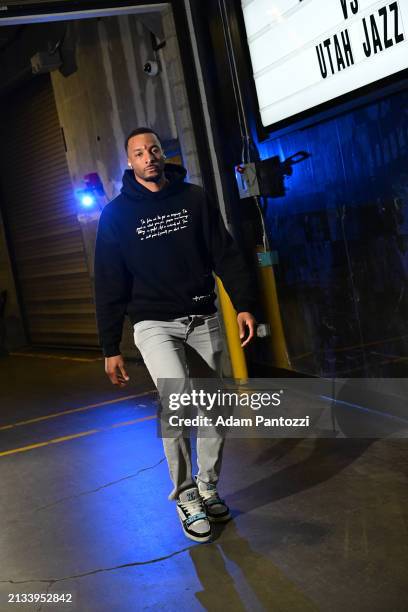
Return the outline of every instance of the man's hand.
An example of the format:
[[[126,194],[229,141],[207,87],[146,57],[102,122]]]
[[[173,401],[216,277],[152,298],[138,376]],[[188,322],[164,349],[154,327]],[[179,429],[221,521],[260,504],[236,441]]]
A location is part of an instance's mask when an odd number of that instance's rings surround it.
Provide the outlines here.
[[[129,381],[129,377],[126,372],[123,358],[121,354],[114,356],[105,358],[105,371],[112,383],[120,387],[126,386],[127,382]]]
[[[247,312],[240,312],[237,316],[237,320],[239,329],[240,339],[244,341],[241,342],[241,347],[245,346],[255,337],[256,333],[256,325],[257,325],[255,317],[251,313]],[[245,340],[243,339],[247,330],[248,329],[249,334]]]

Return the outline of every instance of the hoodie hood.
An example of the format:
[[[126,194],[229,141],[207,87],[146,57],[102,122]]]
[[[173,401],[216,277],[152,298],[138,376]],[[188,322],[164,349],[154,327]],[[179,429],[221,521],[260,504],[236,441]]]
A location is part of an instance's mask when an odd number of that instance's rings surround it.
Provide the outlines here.
[[[169,182],[164,188],[157,192],[153,192],[146,188],[136,180],[133,170],[129,169],[125,170],[123,177],[123,185],[121,189],[121,194],[126,197],[132,200],[144,200],[148,199],[155,200],[167,198],[170,195],[182,189],[187,172],[185,168],[180,165],[170,163],[166,163],[164,169],[165,175]]]

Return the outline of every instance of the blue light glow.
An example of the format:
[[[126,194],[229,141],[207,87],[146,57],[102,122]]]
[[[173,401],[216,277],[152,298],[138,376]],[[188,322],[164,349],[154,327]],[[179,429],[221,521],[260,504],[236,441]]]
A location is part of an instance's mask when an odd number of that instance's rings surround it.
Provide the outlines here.
[[[85,207],[90,207],[94,205],[95,203],[95,199],[92,195],[88,194],[85,194],[81,196],[81,204]]]

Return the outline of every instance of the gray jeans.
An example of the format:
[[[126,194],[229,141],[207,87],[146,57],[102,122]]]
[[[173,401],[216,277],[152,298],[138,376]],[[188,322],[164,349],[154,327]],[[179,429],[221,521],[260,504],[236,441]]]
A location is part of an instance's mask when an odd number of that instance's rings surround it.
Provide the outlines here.
[[[187,381],[192,378],[221,378],[222,339],[218,315],[193,315],[166,321],[146,320],[134,324],[134,341],[157,388],[158,379],[177,379]],[[190,439],[181,435],[174,437],[163,437],[163,444],[171,479],[174,486],[168,499],[177,499],[181,491],[195,484],[192,473],[191,448]],[[210,428],[206,427],[206,436],[200,436],[200,427],[197,433],[197,458],[198,470],[197,479],[206,483],[217,484],[221,466],[224,438],[215,429],[208,434]]]

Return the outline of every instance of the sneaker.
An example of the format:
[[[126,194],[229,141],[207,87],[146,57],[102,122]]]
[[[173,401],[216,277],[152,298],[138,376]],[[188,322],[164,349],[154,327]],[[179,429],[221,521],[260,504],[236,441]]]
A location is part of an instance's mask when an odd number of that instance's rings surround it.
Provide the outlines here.
[[[177,503],[177,510],[185,535],[192,540],[199,542],[208,542],[211,538],[211,527],[204,509],[202,500],[198,491],[197,487],[194,486],[180,493]]]
[[[215,522],[221,522],[229,520],[231,517],[230,511],[225,501],[220,498],[217,491],[216,485],[199,481],[197,481],[199,493],[203,502],[209,520]]]

